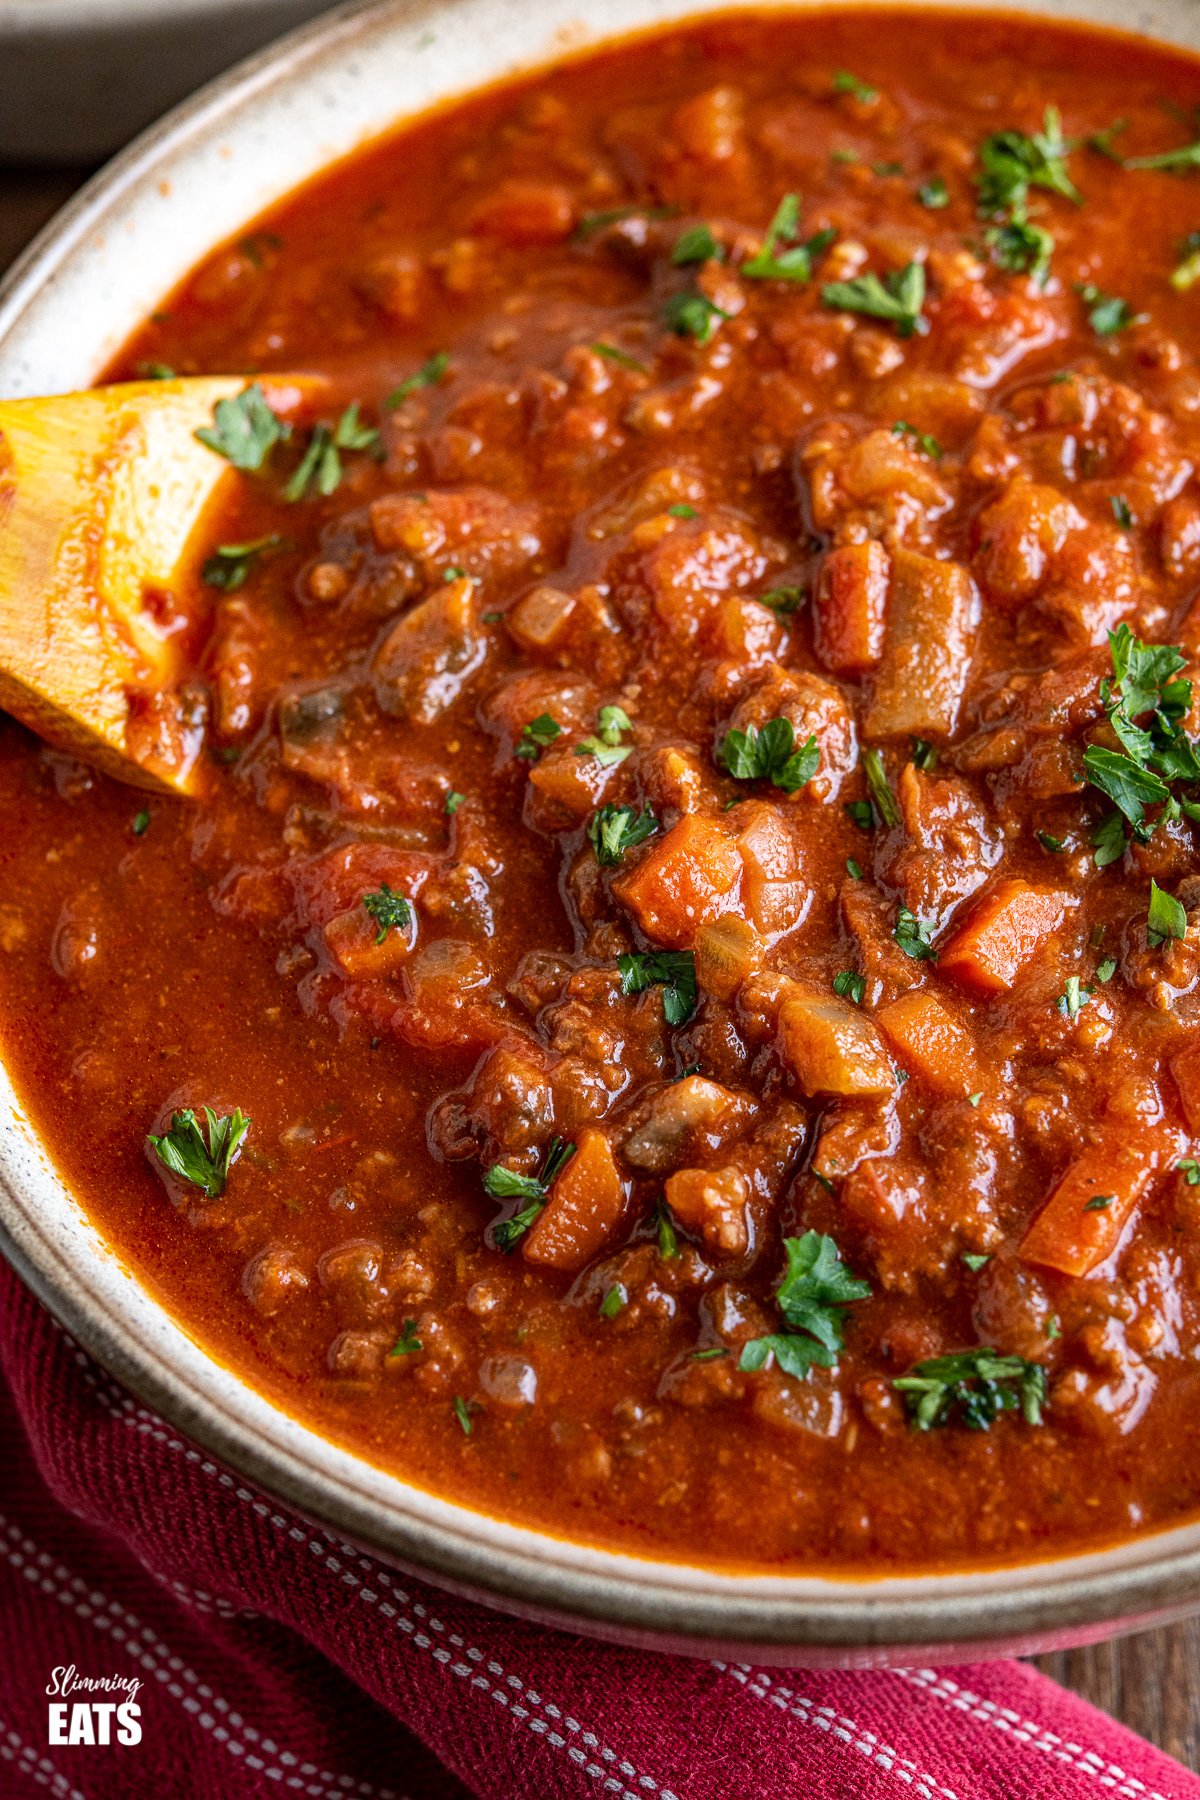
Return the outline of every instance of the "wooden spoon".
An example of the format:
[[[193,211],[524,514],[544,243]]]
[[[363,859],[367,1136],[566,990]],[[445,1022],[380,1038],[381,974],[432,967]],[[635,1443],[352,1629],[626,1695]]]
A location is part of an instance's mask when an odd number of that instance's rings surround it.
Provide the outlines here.
[[[0,705],[51,743],[136,786],[188,794],[198,792],[203,727],[176,686],[182,671],[174,641],[188,620],[181,598],[194,583],[198,557],[211,546],[197,528],[233,472],[232,463],[196,438],[197,429],[211,426],[215,407],[246,389],[245,379],[221,376],[138,382],[60,396],[0,402]],[[284,418],[321,382],[306,377],[263,377],[260,384],[272,412]]]

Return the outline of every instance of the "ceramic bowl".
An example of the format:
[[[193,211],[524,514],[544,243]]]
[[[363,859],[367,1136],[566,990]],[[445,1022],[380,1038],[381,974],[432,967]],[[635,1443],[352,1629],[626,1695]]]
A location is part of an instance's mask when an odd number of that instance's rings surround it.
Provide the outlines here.
[[[519,1612],[632,1643],[794,1664],[936,1661],[1066,1644],[1182,1614],[1200,1604],[1200,1523],[1148,1535],[1109,1550],[998,1570],[876,1579],[744,1576],[605,1552],[507,1524],[415,1488],[320,1438],[209,1358],[106,1247],[58,1176],[0,1068],[0,1247],[65,1326],[138,1396],[232,1468],[310,1517],[396,1563]],[[408,114],[605,37],[709,10],[732,10],[728,0],[549,0],[392,0],[338,10],[255,58],[176,110],[103,171],[43,233],[0,289],[0,396],[26,395],[88,385],[147,310],[211,247],[298,183]],[[1134,17],[1123,0],[1042,0],[1041,11],[1081,16],[1200,48],[1200,9],[1190,0],[1152,0]]]
[[[0,109],[0,160],[92,164],[116,150],[169,106],[248,53],[327,8],[330,0],[0,0],[0,66],[5,92]]]

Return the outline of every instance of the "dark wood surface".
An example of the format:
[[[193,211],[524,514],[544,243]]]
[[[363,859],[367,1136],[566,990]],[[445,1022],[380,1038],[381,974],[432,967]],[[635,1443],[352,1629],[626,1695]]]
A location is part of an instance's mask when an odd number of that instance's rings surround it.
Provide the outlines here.
[[[1156,1743],[1193,1770],[1200,1770],[1200,1618],[1187,1623],[1035,1659],[1042,1670]],[[0,170],[0,271],[78,185],[82,171]]]

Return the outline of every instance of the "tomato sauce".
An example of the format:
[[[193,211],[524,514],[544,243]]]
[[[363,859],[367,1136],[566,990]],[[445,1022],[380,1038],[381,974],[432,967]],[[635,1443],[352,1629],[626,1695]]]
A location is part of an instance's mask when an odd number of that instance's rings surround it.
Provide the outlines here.
[[[1200,328],[1198,63],[1137,40],[1010,17],[891,9],[714,18],[615,46],[438,111],[333,169],[208,257],[142,329],[109,374],[304,371],[325,379],[319,419],[267,432],[176,600],[197,622],[189,701],[205,708],[208,793],[196,802],[144,799],[0,723],[0,1033],[5,1059],[68,1181],[138,1276],[204,1344],[292,1412],[382,1466],[487,1512],[595,1543],[722,1566],[865,1573],[1006,1561],[1108,1542],[1200,1510],[1192,1425],[1200,1399],[1200,886],[1193,676],[1200,647]],[[204,1106],[233,1133],[224,1156],[206,1135]]]

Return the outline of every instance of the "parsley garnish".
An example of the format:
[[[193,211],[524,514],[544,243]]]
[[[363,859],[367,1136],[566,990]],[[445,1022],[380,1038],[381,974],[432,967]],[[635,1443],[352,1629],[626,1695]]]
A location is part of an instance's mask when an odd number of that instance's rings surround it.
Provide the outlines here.
[[[132,822],[132,829],[135,836],[140,837],[146,833],[151,823],[151,815],[148,809],[143,809],[136,813]]]
[[[359,415],[359,402],[354,402],[345,409],[334,428],[320,422],[314,429],[303,458],[283,490],[283,498],[290,503],[297,503],[312,491],[326,498],[335,491],[342,479],[341,451],[364,451],[374,456],[382,456],[382,443],[378,429],[362,424]]]
[[[919,186],[917,190],[917,198],[920,204],[928,209],[937,210],[948,206],[950,198],[945,181],[940,175],[935,175]]]
[[[476,1403],[466,1400],[460,1396],[455,1396],[453,1400],[453,1410],[464,1436],[470,1437],[473,1430],[472,1412],[476,1409]]]
[[[1128,532],[1133,530],[1135,523],[1134,516],[1128,503],[1123,496],[1114,495],[1110,497],[1110,505],[1115,521],[1122,530]]]
[[[1062,854],[1066,852],[1067,846],[1064,841],[1043,830],[1038,830],[1035,834],[1037,841],[1050,854]]]
[[[483,1175],[483,1187],[492,1198],[525,1200],[526,1204],[512,1215],[493,1224],[490,1232],[494,1246],[506,1254],[512,1251],[521,1238],[531,1227],[545,1206],[551,1187],[575,1151],[575,1145],[555,1136],[549,1145],[537,1176],[519,1174],[500,1164],[493,1164]]]
[[[577,238],[584,239],[614,224],[633,218],[644,218],[648,220],[661,220],[675,216],[678,209],[673,207],[651,207],[635,204],[622,206],[583,215],[576,227],[575,234]]]
[[[937,961],[937,953],[930,941],[933,925],[919,919],[908,907],[900,905],[897,922],[893,934],[895,941],[904,953],[915,960]]]
[[[1138,316],[1123,298],[1106,294],[1093,284],[1076,284],[1076,291],[1088,310],[1087,314],[1090,325],[1097,335],[1103,337],[1115,335],[1136,322]]]
[[[983,172],[975,178],[979,194],[979,213],[992,218],[1006,211],[1023,220],[1030,187],[1041,187],[1080,205],[1083,197],[1069,177],[1065,159],[1076,145],[1062,138],[1060,113],[1056,107],[1046,106],[1042,132],[1028,135],[1009,129],[991,134],[980,147],[979,158]]]
[[[657,1243],[660,1257],[663,1261],[672,1259],[679,1255],[677,1232],[669,1210],[664,1200],[659,1199],[655,1213]]]
[[[838,70],[833,76],[831,85],[835,93],[852,95],[855,99],[865,104],[872,103],[878,96],[878,90],[862,81],[851,72],[846,70]]]
[[[1107,984],[1112,978],[1116,971],[1117,965],[1116,959],[1110,957],[1098,964],[1095,973],[1096,980],[1102,984]]]
[[[560,736],[563,729],[550,714],[544,713],[525,725],[515,747],[514,755],[525,760],[536,760],[542,750]]]
[[[898,803],[888,781],[880,752],[872,748],[861,750],[860,762],[863,769],[871,799],[883,823],[891,829],[901,824],[901,815]],[[856,823],[861,823],[860,818],[852,813]],[[854,803],[860,806],[868,803]],[[865,828],[870,828],[870,820]]]
[[[1066,978],[1064,986],[1064,993],[1057,998],[1056,1005],[1059,1011],[1069,1020],[1073,1022],[1077,1019],[1082,1008],[1087,1005],[1092,997],[1093,990],[1082,987],[1079,976],[1071,976]]]
[[[591,755],[604,767],[614,766],[625,760],[631,754],[632,746],[620,744],[621,734],[632,729],[632,723],[620,705],[608,704],[599,709],[597,733],[584,738],[575,748],[576,756]]]
[[[698,515],[696,508],[685,502],[679,502],[667,508],[668,516],[685,520],[694,520]]]
[[[1167,170],[1200,167],[1200,140],[1186,145],[1150,156],[1124,160],[1123,167],[1128,170]]]
[[[722,321],[726,321],[732,316],[701,293],[684,291],[671,297],[662,308],[661,317],[664,324],[677,335],[690,337],[702,345],[708,343]]]
[[[616,1317],[628,1303],[628,1292],[622,1284],[616,1283],[608,1288],[601,1302],[598,1310],[601,1317],[610,1320]]]
[[[768,226],[761,250],[741,264],[739,273],[747,278],[785,280],[806,283],[811,279],[815,259],[833,242],[837,234],[833,228],[820,230],[803,243],[798,242],[800,201],[796,193],[787,193],[781,200]],[[779,249],[781,241],[789,244],[787,249]]]
[[[269,406],[259,384],[252,383],[235,397],[221,399],[215,404],[213,425],[198,428],[194,434],[197,439],[243,472],[255,472],[261,469],[272,449],[290,435],[290,427],[279,419]]]
[[[1182,939],[1186,936],[1188,923],[1185,908],[1177,899],[1161,890],[1152,877],[1147,918],[1147,941],[1151,948],[1158,948],[1169,938]]]
[[[971,1272],[978,1272],[992,1260],[990,1254],[963,1252],[960,1259]]]
[[[845,865],[848,872],[852,879],[860,882],[863,878],[863,871],[857,860],[851,857],[846,859]]]
[[[663,1014],[668,1025],[679,1026],[687,1022],[695,1010],[697,995],[694,952],[689,951],[626,952],[616,958],[621,980],[621,992],[628,996],[642,992],[653,986],[663,986]]]
[[[587,836],[601,865],[607,867],[617,866],[622,860],[627,851],[659,831],[660,823],[650,807],[645,805],[640,814],[631,805],[607,803],[595,811],[587,829]]]
[[[1170,277],[1171,286],[1178,292],[1187,292],[1200,278],[1200,231],[1192,231],[1181,243],[1179,247],[1180,260]]]
[[[935,768],[938,758],[938,753],[936,747],[928,741],[915,736],[912,740],[911,759],[914,767],[923,772],[927,772]]]
[[[1188,1186],[1200,1186],[1200,1161],[1194,1158],[1186,1158],[1179,1161],[1175,1166],[1180,1173],[1184,1174]]]
[[[725,253],[707,223],[701,223],[685,230],[675,242],[670,261],[676,266],[685,266],[704,262],[708,260],[720,260]]]
[[[1179,725],[1191,703],[1192,683],[1179,675],[1186,661],[1176,646],[1148,644],[1136,638],[1126,623],[1108,634],[1114,674],[1101,680],[1100,693],[1109,722],[1122,747],[1120,752],[1092,744],[1083,753],[1087,780],[1114,802],[1119,811],[1107,815],[1093,833],[1094,859],[1101,868],[1124,854],[1127,821],[1135,838],[1145,842],[1162,819],[1179,814],[1200,820],[1200,805],[1184,796],[1172,796],[1168,783],[1200,784],[1200,757]],[[1164,811],[1153,823],[1146,822],[1145,807],[1162,804]]]
[[[448,353],[441,351],[435,353],[417,370],[402,380],[383,402],[385,409],[392,410],[399,407],[415,391],[438,384],[449,369],[450,359]]]
[[[837,1245],[831,1237],[810,1230],[801,1237],[783,1239],[788,1266],[776,1292],[776,1301],[787,1331],[747,1341],[743,1346],[738,1367],[751,1372],[763,1369],[772,1357],[782,1372],[803,1379],[814,1365],[832,1369],[844,1344],[844,1307],[870,1296],[870,1286],[850,1273],[843,1262]]]
[[[157,361],[138,362],[136,372],[145,379],[156,381],[172,380],[177,378],[177,371],[170,366]]]
[[[856,1005],[861,1005],[865,995],[865,980],[863,976],[852,971],[842,970],[834,977],[833,984],[834,991],[839,997],[848,998]]]
[[[199,1187],[209,1199],[224,1194],[230,1168],[240,1155],[242,1145],[251,1127],[251,1120],[238,1109],[220,1118],[207,1105],[203,1109],[207,1126],[207,1140],[193,1110],[187,1109],[173,1113],[168,1131],[159,1137],[151,1133],[146,1140],[163,1165],[173,1174]]]
[[[898,438],[907,438],[920,450],[934,461],[942,459],[943,451],[937,439],[904,420],[897,420],[891,427],[892,435]]]
[[[416,1320],[407,1317],[403,1322],[401,1337],[388,1353],[389,1357],[405,1356],[419,1352],[423,1347],[422,1342],[416,1334]]]
[[[411,925],[414,911],[408,897],[395,893],[385,881],[379,888],[362,896],[362,905],[378,926],[376,945],[382,944],[392,929],[407,930]]]
[[[899,337],[904,338],[929,329],[922,312],[925,296],[925,270],[921,263],[912,261],[903,270],[890,272],[882,278],[872,273],[849,280],[826,284],[821,291],[826,306],[887,320],[895,325]]]
[[[806,592],[803,588],[794,586],[785,586],[772,589],[756,597],[760,603],[780,615],[789,615],[795,613],[804,603],[807,597]]]
[[[776,787],[787,793],[796,792],[807,783],[818,767],[820,754],[816,738],[811,736],[796,750],[794,728],[790,719],[780,716],[769,720],[759,729],[751,725],[746,732],[730,729],[717,750],[717,762],[737,780],[768,779]]]
[[[865,832],[870,833],[875,828],[875,816],[873,808],[869,799],[850,802],[845,804],[845,810],[852,823]]]
[[[284,541],[280,534],[273,533],[248,543],[218,545],[202,566],[201,577],[206,584],[223,591],[234,591],[242,586],[260,557],[279,547]]]
[[[913,1428],[924,1431],[950,1423],[956,1416],[970,1429],[986,1431],[1001,1412],[1019,1409],[1026,1423],[1040,1426],[1046,1397],[1046,1377],[1042,1366],[1015,1355],[1003,1355],[986,1346],[917,1363],[905,1376],[893,1380],[893,1386],[903,1394]]]
[[[1054,247],[1054,239],[1048,231],[1024,219],[1014,219],[990,228],[984,236],[996,264],[1008,272],[1027,274],[1040,285],[1044,285]]]
[[[444,811],[447,816],[454,816],[466,799],[465,794],[451,789],[446,795],[444,805]]]
[[[602,340],[591,344],[592,350],[603,358],[623,367],[642,373],[647,373],[646,365],[621,348]]]
[[[1096,1195],[1084,1203],[1082,1210],[1086,1212],[1105,1211],[1113,1202],[1115,1195]]]

